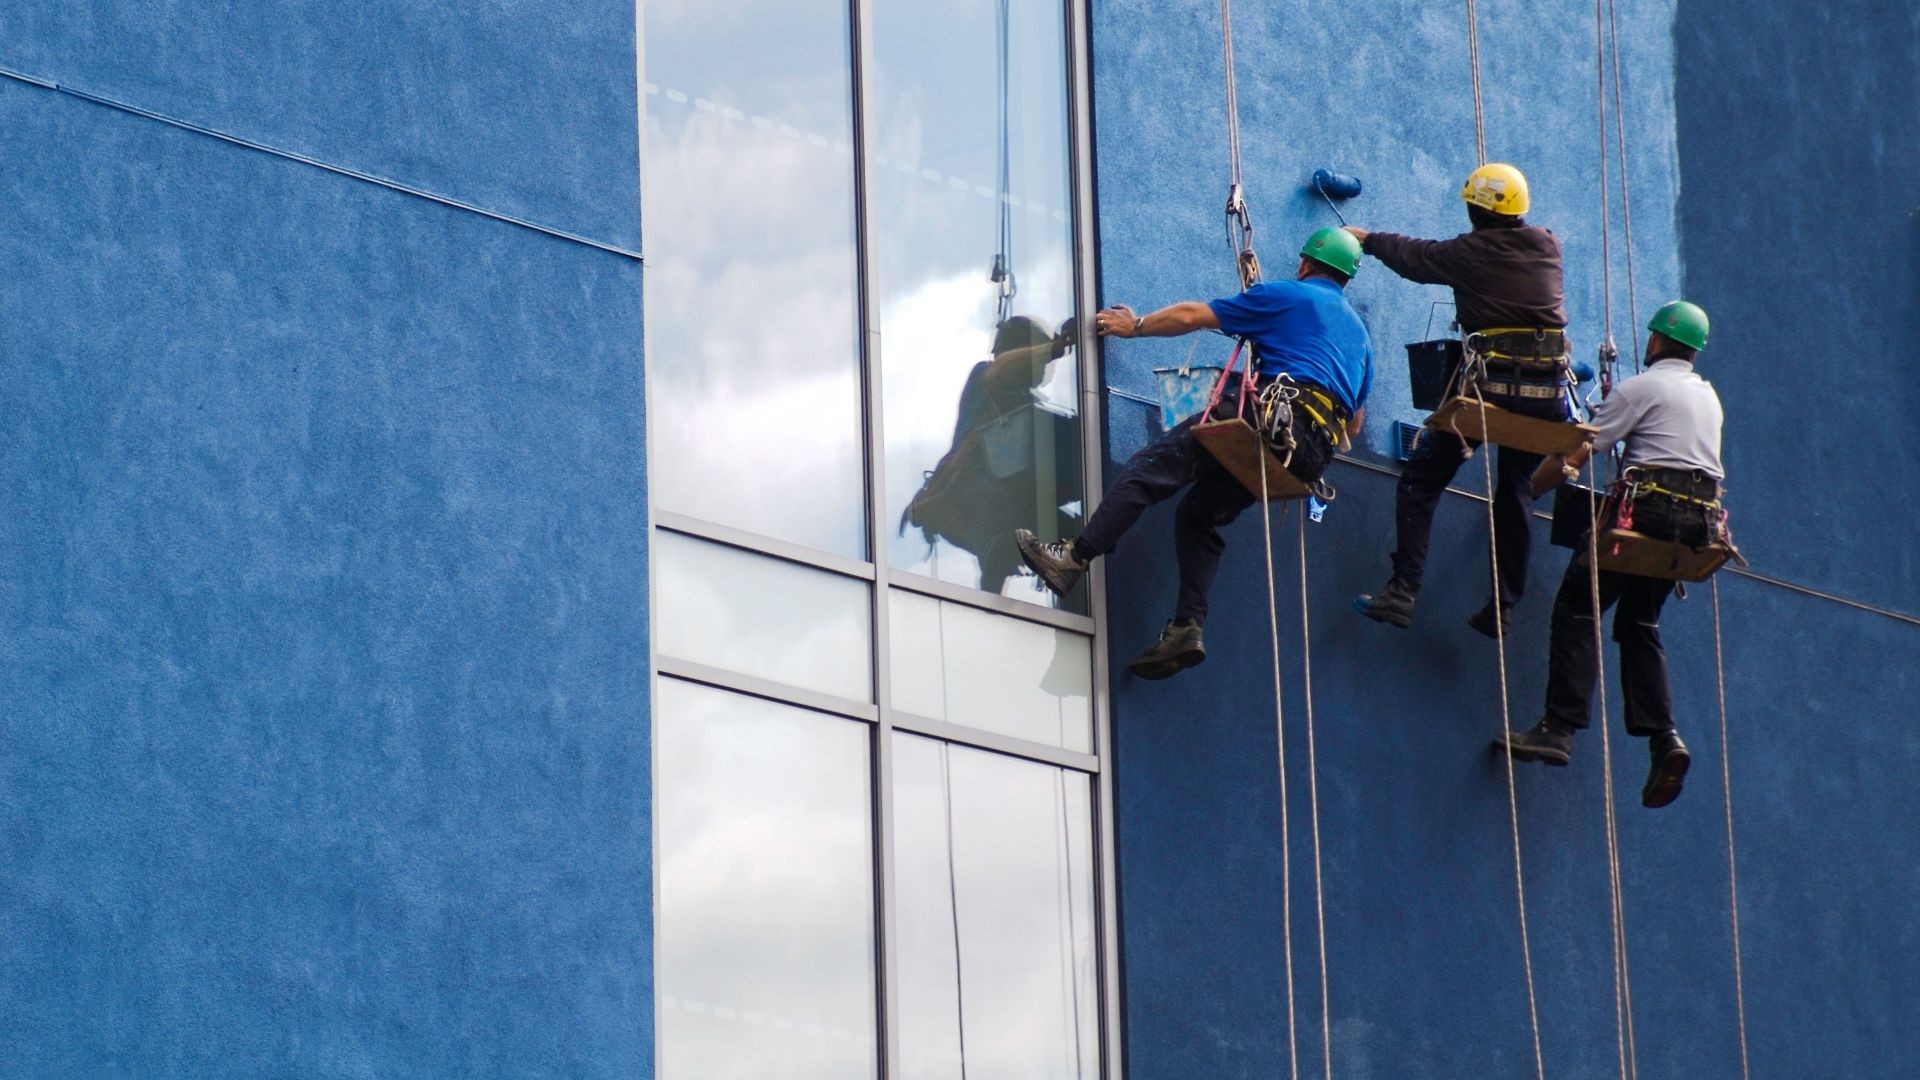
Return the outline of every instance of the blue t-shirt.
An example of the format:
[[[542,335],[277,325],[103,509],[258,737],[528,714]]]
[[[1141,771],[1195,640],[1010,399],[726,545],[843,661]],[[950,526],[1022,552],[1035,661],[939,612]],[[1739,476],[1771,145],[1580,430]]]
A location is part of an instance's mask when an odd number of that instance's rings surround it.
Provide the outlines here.
[[[1350,412],[1357,412],[1367,401],[1372,381],[1372,352],[1370,338],[1358,315],[1346,301],[1341,286],[1322,277],[1300,280],[1257,283],[1237,296],[1211,301],[1210,306],[1225,333],[1250,340],[1259,359],[1259,374],[1269,377],[1284,373],[1300,380],[1315,382],[1331,391]]]

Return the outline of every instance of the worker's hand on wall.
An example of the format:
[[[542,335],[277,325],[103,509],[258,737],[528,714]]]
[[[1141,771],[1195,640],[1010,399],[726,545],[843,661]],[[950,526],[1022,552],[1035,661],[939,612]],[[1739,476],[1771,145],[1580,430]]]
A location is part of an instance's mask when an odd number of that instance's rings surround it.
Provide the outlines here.
[[[1096,325],[1101,336],[1131,337],[1138,320],[1132,309],[1124,305],[1114,305],[1096,314]]]
[[[1369,234],[1369,230],[1355,225],[1344,225],[1344,230],[1363,243]]]

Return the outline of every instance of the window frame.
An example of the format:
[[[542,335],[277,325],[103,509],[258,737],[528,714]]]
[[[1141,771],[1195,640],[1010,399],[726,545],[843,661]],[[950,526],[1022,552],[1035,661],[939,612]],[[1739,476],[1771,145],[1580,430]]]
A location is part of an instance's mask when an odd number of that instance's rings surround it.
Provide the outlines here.
[[[649,537],[664,530],[859,580],[870,585],[872,702],[855,701],[659,655],[656,632],[648,638],[649,685],[671,678],[866,723],[870,734],[868,796],[872,820],[878,1073],[882,1080],[900,1076],[895,919],[892,735],[896,729],[953,744],[1084,773],[1090,784],[1095,977],[1099,1019],[1097,1076],[1113,1080],[1124,1076],[1112,774],[1105,766],[1113,749],[1104,564],[1096,561],[1088,575],[1089,613],[1084,615],[972,589],[889,567],[887,530],[880,318],[876,303],[871,179],[875,166],[868,131],[872,70],[870,0],[843,0],[848,9],[850,36],[858,371],[862,411],[861,449],[868,536],[866,561],[831,553],[658,508],[648,497]],[[903,712],[892,707],[889,599],[894,588],[1089,637],[1091,643],[1092,753],[1081,753]],[[1089,0],[1059,0],[1065,26],[1071,251],[1079,333],[1078,396],[1084,505],[1089,516],[1101,500],[1105,441],[1103,357],[1090,313],[1098,309],[1097,230],[1094,210]],[[640,176],[646,175],[645,3],[636,2],[636,90]],[[660,862],[655,828],[652,888],[657,897]],[[645,396],[650,443],[655,402],[650,385]],[[649,597],[655,596],[657,561],[648,555]],[[650,444],[646,462],[649,493],[654,459]],[[652,1007],[658,1020],[660,988],[655,982]],[[651,787],[657,821],[658,783]],[[656,1040],[655,1071],[663,1060]],[[650,691],[648,724],[655,721]]]

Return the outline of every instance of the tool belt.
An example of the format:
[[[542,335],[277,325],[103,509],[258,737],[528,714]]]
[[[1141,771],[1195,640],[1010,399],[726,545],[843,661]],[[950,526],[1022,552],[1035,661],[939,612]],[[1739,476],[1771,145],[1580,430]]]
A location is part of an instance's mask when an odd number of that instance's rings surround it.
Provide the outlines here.
[[[1624,470],[1623,481],[1635,499],[1650,496],[1663,497],[1676,503],[1697,506],[1709,511],[1718,511],[1721,507],[1719,481],[1702,471],[1654,467],[1631,466]]]
[[[1466,334],[1465,349],[1494,369],[1505,368],[1517,372],[1559,372],[1567,366],[1571,351],[1564,330],[1556,328],[1493,328]]]
[[[1702,547],[1716,542],[1731,545],[1727,511],[1720,500],[1719,481],[1701,471],[1652,467],[1628,467],[1610,495],[1608,516],[1616,527]]]

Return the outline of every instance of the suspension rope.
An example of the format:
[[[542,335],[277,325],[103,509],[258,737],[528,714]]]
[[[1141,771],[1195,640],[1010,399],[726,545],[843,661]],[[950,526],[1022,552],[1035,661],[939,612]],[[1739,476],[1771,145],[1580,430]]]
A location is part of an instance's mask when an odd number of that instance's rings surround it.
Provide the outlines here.
[[[1230,0],[1220,0],[1229,157],[1229,191],[1225,211],[1225,221],[1229,243],[1234,252],[1236,270],[1243,290],[1262,280],[1259,262],[1254,250],[1255,231],[1244,195],[1234,52],[1232,40]]]
[[[1504,761],[1510,816],[1518,914],[1537,1080],[1545,1080],[1536,992],[1531,957],[1514,766],[1511,754],[1503,750],[1500,755]],[[1503,595],[1499,570],[1492,450],[1482,445],[1483,467],[1486,481],[1495,632],[1499,669],[1501,712],[1501,732],[1504,739],[1510,728],[1510,708],[1505,650],[1505,616],[1501,602]],[[1486,404],[1478,380],[1472,380],[1471,384],[1484,421]]]
[[[1625,129],[1619,40],[1614,0],[1606,0],[1612,50],[1614,107],[1619,168],[1619,183],[1622,199],[1623,235],[1626,253],[1627,295],[1632,334],[1633,354],[1636,372],[1643,370],[1640,329],[1637,313],[1637,296],[1627,142]]]
[[[1268,500],[1268,455],[1263,444],[1259,449],[1261,492],[1261,514],[1268,590],[1272,673],[1274,692],[1282,841],[1283,931],[1288,1042],[1291,1080],[1299,1080],[1299,1069],[1297,1047],[1291,922],[1290,834],[1281,668],[1278,641],[1277,594],[1274,570],[1271,505]]]
[[[1481,74],[1477,29],[1477,14],[1475,0],[1466,0],[1466,7],[1474,121],[1478,164],[1484,165],[1487,161]]]
[[[1610,744],[1610,712],[1608,704],[1603,636],[1598,537],[1601,521],[1601,508],[1597,499],[1590,509],[1590,528],[1588,532],[1589,575],[1596,674],[1599,694],[1606,846],[1609,877],[1609,899],[1617,1052],[1621,1080],[1637,1077],[1637,1060],[1632,1041],[1631,1002],[1612,764]],[[1588,482],[1596,488],[1597,462],[1590,457],[1588,463]]]
[[[1012,266],[1012,244],[1013,240],[1010,175],[1010,109],[1009,92],[1010,70],[1010,0],[998,0],[996,11],[997,51],[996,83],[998,135],[997,188],[997,249],[988,279],[997,286],[997,324],[1006,322],[1011,313],[1012,303],[1019,287]]]
[[[1610,208],[1610,190],[1608,151],[1609,136],[1607,123],[1605,35],[1603,30],[1604,0],[1595,0],[1596,51],[1598,159],[1602,253],[1604,330],[1601,343],[1603,395],[1610,391],[1612,379],[1609,361],[1609,356],[1617,356],[1614,335]]]
[[[1314,881],[1323,1043],[1323,1078],[1331,1080],[1330,1012],[1319,812],[1317,792],[1317,766],[1312,685],[1311,638],[1308,604],[1307,514],[1298,516],[1301,609],[1305,707],[1312,834],[1314,859]]]
[[[1743,1080],[1749,1078],[1749,1058],[1744,1001],[1742,959],[1733,812],[1731,794],[1727,711],[1723,653],[1720,597],[1717,574],[1711,581],[1713,621],[1721,746],[1721,759],[1726,833],[1730,915],[1741,1070]]]

